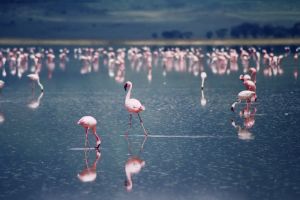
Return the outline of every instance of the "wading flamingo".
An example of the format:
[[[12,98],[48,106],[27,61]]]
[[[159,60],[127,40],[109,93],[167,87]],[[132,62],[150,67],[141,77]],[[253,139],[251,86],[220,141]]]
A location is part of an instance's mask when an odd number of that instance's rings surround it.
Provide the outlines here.
[[[204,88],[204,82],[207,77],[207,76],[206,72],[201,72],[201,77],[202,81],[201,86],[202,91]]]
[[[232,104],[231,109],[234,112],[235,105],[238,103],[241,103],[242,100],[245,100],[247,104],[248,107],[250,105],[248,104],[252,101],[254,101],[256,94],[255,92],[248,90],[244,90],[240,92],[237,97],[237,101]]]
[[[26,76],[29,77],[32,81],[36,81],[40,88],[42,93],[44,91],[44,87],[43,86],[40,82],[40,79],[38,73],[32,73],[34,74],[30,74]]]
[[[1,80],[0,81],[0,91],[1,91],[5,84],[5,82]]]
[[[83,126],[85,130],[86,137],[85,138],[85,146],[87,145],[88,141],[88,130],[91,129],[92,129],[92,133],[93,133],[96,139],[96,147],[94,148],[98,149],[100,147],[101,141],[100,137],[98,136],[96,132],[96,128],[97,122],[95,118],[91,116],[84,116],[76,123],[79,125]]]
[[[140,116],[139,112],[144,111],[145,109],[145,107],[141,104],[139,100],[132,98],[131,97],[132,84],[133,85],[130,81],[127,81],[124,86],[125,91],[129,90],[128,91],[126,95],[125,102],[125,106],[128,111],[130,114],[129,124],[131,128],[132,120],[132,113],[137,113],[138,117],[139,117],[140,123],[143,129],[145,136],[149,135],[148,134],[145,129],[143,123],[143,122]]]

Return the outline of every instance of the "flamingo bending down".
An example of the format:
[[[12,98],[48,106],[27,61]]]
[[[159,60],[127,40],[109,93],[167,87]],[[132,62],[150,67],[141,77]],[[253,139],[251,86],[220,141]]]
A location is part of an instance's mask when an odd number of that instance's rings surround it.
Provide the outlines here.
[[[204,82],[207,77],[207,76],[206,72],[201,72],[201,77],[202,81],[201,86],[202,91],[204,88]]]
[[[91,129],[92,129],[92,131],[96,139],[96,147],[94,148],[98,149],[100,147],[101,141],[100,137],[98,136],[96,132],[96,128],[97,122],[95,118],[91,116],[85,116],[81,118],[77,123],[79,125],[83,126],[85,129],[86,138],[85,139],[85,146],[87,145],[88,141],[88,130]]]
[[[144,161],[137,157],[132,157],[128,159],[125,165],[125,167],[126,179],[125,184],[127,191],[131,191],[132,189],[132,175],[137,174],[141,171],[142,167],[146,166],[145,165],[145,161]]]
[[[247,104],[247,106],[249,106],[248,104],[255,99],[256,93],[253,91],[248,90],[244,90],[240,92],[237,97],[237,101],[232,104],[231,109],[234,112],[235,105],[238,103],[241,103],[242,100],[245,100]]]
[[[42,93],[44,91],[44,87],[43,86],[40,82],[40,79],[38,73],[32,73],[34,74],[30,74],[26,76],[29,77],[32,81],[36,81],[40,88]]]
[[[143,123],[143,122],[140,116],[139,112],[144,111],[145,109],[145,107],[141,104],[139,100],[132,98],[131,97],[132,83],[129,81],[127,81],[124,86],[125,91],[129,90],[128,91],[125,98],[125,106],[128,111],[130,114],[130,118],[129,123],[131,128],[132,113],[137,113],[138,117],[139,117],[140,123],[143,129],[145,136],[149,135],[148,134],[145,129]]]

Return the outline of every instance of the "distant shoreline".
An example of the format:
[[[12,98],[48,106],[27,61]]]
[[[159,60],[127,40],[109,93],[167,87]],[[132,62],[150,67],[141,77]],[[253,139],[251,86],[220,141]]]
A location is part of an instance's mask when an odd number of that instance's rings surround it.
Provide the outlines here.
[[[132,46],[228,46],[243,45],[247,46],[252,45],[300,45],[300,38],[296,38],[268,39],[156,39],[134,40],[112,40],[90,39],[44,39],[22,38],[0,38],[0,45],[46,45],[63,46],[61,45],[72,46],[113,46],[117,45]]]

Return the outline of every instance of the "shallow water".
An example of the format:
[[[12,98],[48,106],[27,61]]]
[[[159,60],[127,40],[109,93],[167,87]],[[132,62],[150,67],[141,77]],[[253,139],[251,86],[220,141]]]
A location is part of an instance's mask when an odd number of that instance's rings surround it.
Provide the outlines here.
[[[205,61],[204,68],[208,75],[203,93],[207,103],[201,106],[201,78],[187,71],[183,72],[170,71],[164,76],[161,62],[153,66],[152,81],[147,81],[147,70],[142,69],[138,72],[130,68],[127,60],[125,80],[133,81],[133,96],[138,99],[145,105],[146,109],[141,115],[145,126],[150,135],[145,142],[143,150],[140,150],[144,137],[137,116],[133,116],[133,126],[130,130],[128,138],[130,150],[125,136],[129,117],[124,107],[125,94],[122,83],[118,83],[108,75],[107,67],[101,64],[98,72],[80,74],[81,63],[73,58],[72,52],[64,70],[60,70],[58,61],[51,79],[48,79],[48,72],[46,68],[42,68],[41,77],[45,90],[36,109],[29,108],[28,104],[37,99],[40,94],[37,86],[32,94],[30,83],[26,76],[19,78],[9,75],[5,79],[6,85],[0,96],[0,112],[5,119],[0,125],[0,175],[1,199],[164,199],[201,199],[208,200],[223,199],[227,200],[242,199],[300,199],[300,138],[299,134],[300,122],[300,94],[299,81],[292,74],[299,67],[300,63],[293,60],[291,56],[285,58],[282,64],[283,74],[269,77],[262,75],[263,65],[257,76],[257,87],[258,101],[251,105],[252,110],[257,109],[254,116],[255,124],[248,131],[248,136],[238,135],[238,130],[232,126],[231,120],[235,121],[236,125],[243,127],[244,119],[238,114],[245,106],[244,102],[237,106],[235,114],[229,110],[239,91],[245,89],[238,78],[242,71],[241,66],[238,72],[221,75],[213,73]],[[93,115],[98,121],[97,129],[102,138],[101,154],[96,167],[97,178],[94,182],[82,183],[76,175],[86,168],[85,160],[87,156],[90,168],[97,158],[94,150],[88,151],[86,157],[84,151],[79,148],[84,148],[84,129],[76,124],[83,115]],[[127,159],[135,155],[146,162],[140,173],[133,175],[133,187],[131,192],[126,191],[124,184],[126,177],[124,168]],[[89,138],[92,147],[95,142],[92,133]]]

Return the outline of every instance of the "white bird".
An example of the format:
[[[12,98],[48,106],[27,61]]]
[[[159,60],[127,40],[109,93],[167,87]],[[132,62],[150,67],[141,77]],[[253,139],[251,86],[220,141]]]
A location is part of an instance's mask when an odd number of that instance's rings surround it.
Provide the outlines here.
[[[44,87],[43,86],[40,82],[40,79],[38,73],[32,73],[34,74],[30,74],[26,76],[29,77],[32,81],[36,81],[40,88],[42,93],[44,91]]]
[[[248,90],[244,90],[240,92],[237,97],[237,101],[232,104],[231,109],[234,112],[235,105],[238,103],[241,103],[242,100],[245,100],[247,104],[247,107],[249,103],[255,99],[255,97],[256,93],[252,91]]]
[[[140,120],[140,123],[144,131],[145,136],[149,135],[148,134],[145,129],[143,123],[143,122],[140,116],[139,112],[144,111],[145,109],[145,107],[141,104],[139,100],[132,98],[131,97],[132,83],[129,81],[127,81],[124,86],[125,91],[129,90],[128,91],[125,98],[125,107],[128,111],[130,113],[130,117],[129,124],[131,128],[132,113],[137,113],[138,116]]]

